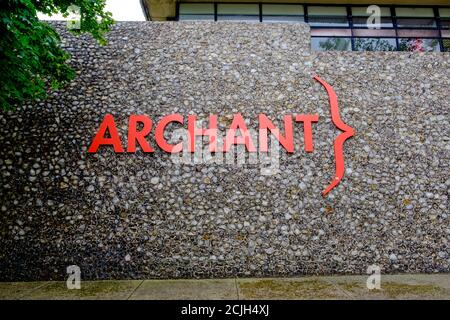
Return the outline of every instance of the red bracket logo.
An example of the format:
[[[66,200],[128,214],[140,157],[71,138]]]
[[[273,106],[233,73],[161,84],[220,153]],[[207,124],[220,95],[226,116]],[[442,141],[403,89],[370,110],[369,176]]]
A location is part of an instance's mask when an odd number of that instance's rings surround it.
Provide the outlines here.
[[[343,147],[345,141],[350,137],[354,136],[354,129],[343,122],[340,117],[337,96],[334,90],[328,83],[317,76],[313,78],[320,83],[325,89],[329,97],[329,101],[330,105],[332,122],[339,130],[344,131],[334,140],[335,168],[335,174],[334,178],[326,189],[321,193],[324,197],[335,187],[339,184],[343,177],[345,172],[344,156]]]

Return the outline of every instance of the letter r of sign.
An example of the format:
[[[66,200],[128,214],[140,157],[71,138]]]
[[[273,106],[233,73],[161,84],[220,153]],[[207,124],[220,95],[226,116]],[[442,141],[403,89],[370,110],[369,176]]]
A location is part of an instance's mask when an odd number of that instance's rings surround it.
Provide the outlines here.
[[[334,178],[326,189],[321,193],[324,197],[335,187],[339,184],[343,177],[345,172],[344,157],[343,146],[345,141],[350,137],[354,136],[354,129],[343,122],[340,117],[337,96],[334,90],[328,83],[317,76],[313,78],[320,83],[325,89],[328,94],[331,112],[331,118],[334,125],[343,132],[337,136],[334,142],[335,168],[335,174]]]

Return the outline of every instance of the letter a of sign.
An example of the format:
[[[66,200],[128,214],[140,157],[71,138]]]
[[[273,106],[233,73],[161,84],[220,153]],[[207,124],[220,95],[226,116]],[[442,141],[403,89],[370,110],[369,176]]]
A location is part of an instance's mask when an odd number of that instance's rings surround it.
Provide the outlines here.
[[[104,145],[113,145],[115,153],[123,153],[124,151],[121,143],[119,134],[115,123],[114,118],[111,114],[107,114],[102,122],[96,135],[94,138],[92,143],[88,150],[88,153],[96,153],[99,146]],[[107,131],[109,131],[110,137],[105,137]]]

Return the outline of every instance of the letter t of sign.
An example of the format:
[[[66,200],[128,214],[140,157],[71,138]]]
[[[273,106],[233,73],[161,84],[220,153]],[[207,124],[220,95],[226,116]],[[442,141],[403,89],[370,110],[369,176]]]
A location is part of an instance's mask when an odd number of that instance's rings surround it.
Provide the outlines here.
[[[297,123],[298,122],[303,122],[304,128],[304,137],[305,151],[308,152],[312,152],[313,150],[312,126],[312,122],[318,122],[319,115],[318,117],[317,113],[316,115],[297,115],[295,119]]]

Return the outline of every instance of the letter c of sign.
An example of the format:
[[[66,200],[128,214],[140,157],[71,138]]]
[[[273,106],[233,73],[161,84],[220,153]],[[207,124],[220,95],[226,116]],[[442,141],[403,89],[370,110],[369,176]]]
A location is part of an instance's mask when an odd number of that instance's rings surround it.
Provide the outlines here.
[[[177,122],[183,124],[184,120],[182,115],[178,114],[172,114],[162,118],[157,125],[155,129],[155,139],[159,147],[163,150],[170,153],[174,153],[181,152],[183,148],[182,142],[175,145],[170,144],[165,140],[164,136],[164,132],[167,125],[172,122]]]

